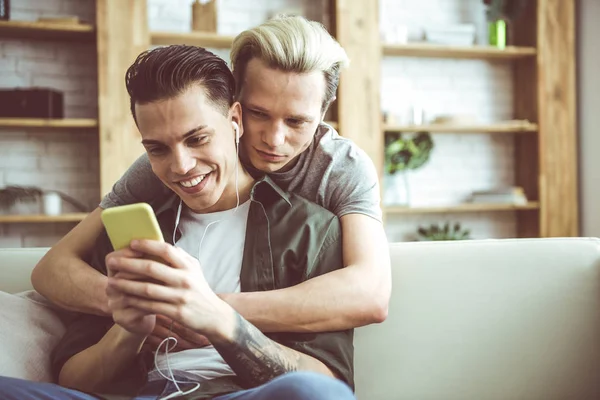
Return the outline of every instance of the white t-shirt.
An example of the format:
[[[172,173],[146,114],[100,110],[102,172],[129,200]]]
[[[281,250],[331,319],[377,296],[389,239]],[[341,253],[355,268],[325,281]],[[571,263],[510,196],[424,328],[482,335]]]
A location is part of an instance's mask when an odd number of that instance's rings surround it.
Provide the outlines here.
[[[235,209],[206,214],[197,214],[184,206],[181,213],[178,227],[181,233],[180,238],[175,245],[199,260],[208,285],[217,293],[232,293],[240,291],[240,276],[245,240],[247,220],[250,204],[250,199]],[[184,376],[196,380],[206,380],[235,374],[212,345],[203,348],[187,350],[175,353],[170,353],[168,359],[172,372],[180,377]],[[158,360],[158,366],[163,374],[169,376],[163,344]],[[149,380],[163,379],[155,369],[149,376]],[[173,346],[170,341],[169,347]]]

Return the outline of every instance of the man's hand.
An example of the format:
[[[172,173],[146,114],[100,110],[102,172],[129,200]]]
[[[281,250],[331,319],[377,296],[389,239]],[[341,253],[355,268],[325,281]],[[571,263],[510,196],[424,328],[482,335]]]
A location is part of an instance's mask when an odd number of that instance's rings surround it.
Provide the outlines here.
[[[154,330],[156,323],[156,315],[137,309],[133,308],[129,305],[127,300],[128,296],[111,285],[108,285],[106,291],[109,309],[115,323],[132,334],[147,336]],[[110,279],[119,279],[136,280],[143,277],[139,275],[113,270],[113,266],[124,260],[135,258],[138,259],[143,255],[128,249],[124,249],[110,253],[106,257],[107,272]]]
[[[204,347],[211,344],[205,336],[199,334],[177,322],[163,316],[159,315],[157,317],[155,329],[145,342],[145,347],[151,351],[155,351],[163,340],[169,337],[174,337],[177,341],[177,345],[168,351],[175,352],[192,349]]]
[[[119,258],[117,263],[111,267],[117,273],[109,281],[109,286],[124,294],[128,306],[153,314],[162,315],[182,324],[192,331],[206,335],[217,350],[241,380],[249,387],[257,386],[287,372],[302,370],[308,370],[334,376],[332,371],[320,361],[312,357],[279,344],[265,336],[255,327],[245,320],[211,290],[204,277],[198,261],[180,249],[161,242],[144,240],[132,242],[131,246],[133,250],[154,258],[159,257],[169,265],[147,259],[131,258]],[[152,279],[163,284],[117,278],[119,273],[125,273]]]
[[[233,309],[217,296],[209,286],[205,279],[198,261],[182,250],[166,243],[149,240],[136,240],[131,242],[131,249],[136,253],[142,253],[144,258],[128,257],[117,257],[111,260],[111,268],[115,275],[109,279],[108,287],[124,294],[124,304],[153,315],[161,315],[174,320],[195,332],[204,334],[209,338],[230,334],[236,327],[236,314]],[[125,273],[143,277],[147,280],[157,281],[161,284],[145,281],[139,281],[119,278],[118,273]],[[154,260],[163,259],[164,263]]]

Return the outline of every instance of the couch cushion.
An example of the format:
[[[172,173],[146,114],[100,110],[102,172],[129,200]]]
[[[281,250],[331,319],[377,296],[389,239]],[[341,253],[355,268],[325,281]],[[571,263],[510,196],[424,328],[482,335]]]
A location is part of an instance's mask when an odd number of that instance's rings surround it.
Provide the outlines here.
[[[30,278],[31,272],[37,263],[49,249],[47,248],[9,248],[7,249],[0,249],[0,290],[9,293],[17,293],[32,289]]]
[[[355,370],[358,400],[443,399],[484,399],[488,400],[523,399],[600,399],[600,240],[578,239],[489,240],[482,241],[392,244],[393,292],[387,322],[357,329],[355,339]]]
[[[0,375],[37,381],[52,382],[52,375],[50,367],[50,353],[65,332],[65,325],[72,314],[64,311],[60,311],[52,305],[42,296],[33,290],[17,294],[11,294],[0,291],[0,355]]]

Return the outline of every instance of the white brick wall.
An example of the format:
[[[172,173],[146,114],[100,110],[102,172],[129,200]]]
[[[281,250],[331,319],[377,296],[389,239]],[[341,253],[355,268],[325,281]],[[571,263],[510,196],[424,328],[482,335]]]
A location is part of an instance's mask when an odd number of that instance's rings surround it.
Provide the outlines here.
[[[221,34],[236,35],[244,30],[260,24],[273,15],[282,12],[299,10],[312,19],[322,22],[325,26],[329,26],[328,2],[321,0],[254,0],[250,1],[240,0],[217,0],[217,32]],[[187,32],[191,31],[191,13],[193,0],[148,0],[149,30]],[[229,49],[209,49],[214,53],[229,62]]]
[[[99,197],[97,136],[93,133],[62,132],[19,129],[0,129],[0,186],[16,184],[23,185],[33,185],[46,189],[60,189],[93,208],[97,204]],[[0,39],[0,87],[19,87],[40,86],[56,88],[65,92],[65,116],[73,118],[95,118],[97,114],[96,52],[93,45],[58,42],[39,42],[26,40]],[[328,19],[326,2],[319,0],[219,0],[218,33],[235,34],[264,21],[270,14],[282,11],[301,8],[313,19]],[[11,19],[33,21],[42,16],[77,15],[83,21],[95,23],[95,0],[11,0]],[[51,245],[69,230],[72,224],[8,224],[0,226],[0,247]],[[191,0],[148,0],[148,14],[150,30],[190,31],[191,23]],[[225,59],[229,59],[227,50],[214,50]]]
[[[382,109],[403,116],[413,100],[423,105],[427,117],[450,113],[473,114],[483,122],[512,117],[512,92],[510,64],[463,60],[447,60],[386,57],[382,64]],[[0,186],[8,184],[37,185],[47,189],[61,189],[92,207],[99,199],[97,139],[95,134],[59,133],[19,129],[0,129]],[[461,201],[473,190],[513,183],[513,140],[509,137],[460,134],[439,134],[434,136],[436,147],[429,164],[412,175],[413,204],[418,205],[435,205]],[[47,85],[65,91],[66,117],[97,117],[96,55],[94,46],[60,42],[42,42],[0,39],[0,87]],[[406,25],[413,39],[421,35],[423,27],[432,24],[476,22],[479,34],[484,33],[483,7],[480,0],[380,0],[382,29],[398,24]],[[302,7],[310,18],[328,22],[327,0],[219,0],[218,31],[224,34],[234,34],[262,22],[272,13]],[[515,217],[513,213],[484,213],[451,215],[395,216],[388,217],[386,227],[390,240],[408,240],[418,226],[434,222],[461,221],[477,238],[514,236],[515,232]],[[78,15],[82,20],[94,22],[95,0],[11,0],[12,19],[33,20],[40,16]],[[66,232],[71,225],[16,224],[0,226],[0,247],[16,246],[49,245]],[[147,0],[150,30],[190,31],[191,22],[191,0]],[[228,50],[218,50],[217,54],[228,61]]]
[[[462,115],[469,116],[482,123],[513,118],[512,68],[510,63],[469,60],[384,57],[382,64],[382,86],[381,97],[382,109],[396,116],[397,123],[406,123],[412,104],[423,106],[426,121],[441,115]],[[435,148],[427,165],[411,174],[412,206],[428,206],[454,204],[465,200],[472,191],[514,184],[514,167],[513,163],[514,143],[512,136],[468,134],[433,134]],[[380,19],[382,30],[392,29],[395,24],[406,25],[410,39],[417,40],[423,35],[423,27],[462,23],[475,23],[477,32],[477,43],[485,43],[485,16],[482,0],[380,0]],[[515,237],[516,232],[515,213],[490,213],[472,214],[390,216],[386,221],[386,230],[391,241],[411,240],[419,225],[459,221],[472,230],[473,238]]]
[[[274,14],[291,10],[299,10],[312,19],[322,21],[329,21],[327,2],[322,0],[254,0],[250,1],[240,0],[217,0],[217,31],[222,34],[235,35],[246,29],[258,25]],[[191,30],[191,5],[194,0],[148,0],[149,26],[151,30],[157,30],[187,32]]]
[[[99,202],[98,140],[95,131],[87,132],[25,129],[21,128],[0,128],[0,187],[7,185],[31,185],[46,189],[60,190],[92,208]],[[38,86],[57,89],[64,92],[65,116],[71,118],[97,118],[97,107],[96,50],[94,44],[87,44],[57,41],[46,42],[30,40],[0,39],[0,87],[5,88]],[[81,20],[93,23],[95,19],[95,0],[11,0],[11,19],[32,21],[41,16],[77,15]],[[0,228],[0,247],[45,246],[52,245],[71,228],[73,224],[2,224]],[[74,211],[71,206],[64,203],[65,211]],[[39,212],[39,206],[33,205],[27,208]]]
[[[80,20],[89,23],[95,23],[95,0],[11,0],[11,7],[10,12],[12,20],[34,21],[39,17],[78,16]]]

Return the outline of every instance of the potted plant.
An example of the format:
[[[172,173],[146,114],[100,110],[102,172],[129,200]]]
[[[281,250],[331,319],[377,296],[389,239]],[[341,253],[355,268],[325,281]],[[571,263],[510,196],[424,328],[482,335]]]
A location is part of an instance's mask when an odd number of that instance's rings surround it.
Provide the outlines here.
[[[418,230],[419,240],[426,241],[462,240],[466,240],[470,239],[470,230],[466,229],[462,230],[460,223],[455,223],[451,228],[449,221],[442,225],[433,224],[428,227],[419,227]]]
[[[388,204],[404,205],[408,206],[410,203],[410,198],[409,171],[418,169],[428,162],[434,145],[431,136],[428,132],[419,132],[412,136],[404,135],[400,133],[387,133],[385,140],[385,165],[384,188],[384,204]]]
[[[7,186],[0,189],[0,214],[36,214],[40,212],[40,202],[43,198],[44,201],[49,200],[48,204],[52,204],[51,209],[44,204],[44,213],[53,215],[60,214],[60,204],[63,200],[72,205],[79,211],[84,212],[88,211],[85,205],[64,193],[56,190],[44,190],[40,188],[31,186]],[[59,198],[58,202],[55,198]]]
[[[500,48],[505,48],[507,43],[507,34],[508,24],[514,21],[523,13],[528,2],[528,0],[482,0],[486,6],[486,18],[488,22],[488,43],[493,46]]]

